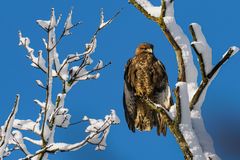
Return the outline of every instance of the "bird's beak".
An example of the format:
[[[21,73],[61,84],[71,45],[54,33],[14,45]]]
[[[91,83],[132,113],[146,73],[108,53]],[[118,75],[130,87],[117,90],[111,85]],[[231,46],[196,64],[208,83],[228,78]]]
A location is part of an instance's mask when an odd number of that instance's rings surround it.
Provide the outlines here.
[[[147,52],[152,53],[154,51],[150,48],[146,49]]]

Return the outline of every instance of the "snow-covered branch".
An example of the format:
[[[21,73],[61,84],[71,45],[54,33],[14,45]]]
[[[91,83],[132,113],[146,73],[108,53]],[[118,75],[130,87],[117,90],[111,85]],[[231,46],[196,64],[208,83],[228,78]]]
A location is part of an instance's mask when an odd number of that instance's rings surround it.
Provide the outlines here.
[[[131,3],[148,18],[154,21],[158,21],[158,19],[160,16],[161,10],[161,6],[154,6],[147,0],[129,0],[130,4]]]
[[[13,109],[12,110],[12,111],[5,122],[5,123],[2,127],[1,125],[0,134],[0,158],[1,160],[6,153],[3,152],[9,152],[5,149],[7,149],[7,146],[11,137],[11,134],[12,130],[15,117],[18,110],[19,101],[20,97],[21,96],[17,95],[16,98]]]
[[[170,111],[172,110],[175,112],[174,117],[174,125],[167,123],[170,130],[176,138],[184,154],[185,159],[196,159],[200,160],[211,159],[220,159],[215,152],[212,140],[205,128],[201,114],[201,109],[206,95],[207,89],[217,74],[221,67],[227,60],[238,52],[239,48],[234,46],[232,47],[224,54],[222,59],[214,66],[212,64],[212,50],[202,32],[200,25],[193,23],[189,26],[193,37],[193,42],[191,43],[181,28],[176,22],[174,15],[174,0],[161,0],[161,6],[154,6],[147,0],[129,0],[136,8],[148,18],[159,25],[163,32],[175,51],[178,65],[178,80],[175,91],[176,100],[176,104],[171,107]],[[197,80],[198,73],[195,65],[193,61],[191,46],[192,46],[197,55],[202,77],[203,78],[199,86]],[[169,117],[164,116],[165,121],[169,123]],[[158,106],[151,104],[150,107],[155,108]],[[163,109],[158,111],[164,115]],[[184,150],[184,146],[188,148],[188,151]],[[179,140],[179,136],[183,136]]]
[[[48,159],[48,154],[60,151],[72,151],[80,149],[87,144],[96,145],[96,150],[104,150],[106,146],[106,139],[109,133],[111,126],[120,122],[120,121],[114,110],[112,110],[110,115],[106,115],[104,120],[98,120],[85,117],[84,121],[88,120],[90,124],[86,129],[86,138],[82,141],[72,144],[60,142],[55,142],[56,127],[66,128],[69,126],[71,117],[70,111],[65,105],[66,98],[67,94],[74,85],[82,80],[95,79],[99,78],[100,74],[99,71],[112,63],[110,62],[105,64],[101,59],[96,65],[92,65],[93,61],[90,56],[94,53],[97,46],[97,36],[99,32],[113,21],[120,12],[117,12],[113,17],[106,21],[104,19],[104,15],[103,10],[101,10],[100,17],[100,23],[93,35],[89,43],[85,45],[85,51],[82,53],[70,54],[60,64],[59,55],[57,51],[58,46],[63,38],[71,34],[71,30],[81,23],[72,24],[72,9],[69,13],[64,24],[63,30],[59,37],[57,36],[56,29],[60,23],[62,15],[56,18],[54,9],[52,8],[49,20],[37,20],[37,24],[47,33],[46,38],[43,38],[44,50],[39,50],[38,56],[34,56],[34,49],[30,47],[30,40],[28,37],[24,37],[20,31],[19,34],[19,45],[24,47],[28,53],[28,57],[32,64],[32,66],[41,70],[46,74],[46,80],[45,84],[42,80],[36,80],[36,84],[44,90],[46,94],[45,102],[35,99],[34,102],[40,107],[40,111],[36,120],[34,121],[30,119],[25,120],[15,119],[15,116],[18,108],[19,96],[17,96],[13,110],[6,122],[1,128],[0,133],[0,160],[2,157],[9,156],[14,150],[21,150],[26,157],[22,159],[34,159],[38,160],[43,159]],[[54,87],[53,78],[58,78],[63,84],[56,98],[53,97],[52,91]],[[35,151],[35,153],[30,153],[27,148],[24,142],[25,140],[39,147],[39,150]],[[29,131],[36,134],[37,138],[24,137],[21,131]],[[74,66],[72,62],[79,62],[79,65]],[[10,149],[8,145],[14,146]],[[12,131],[12,127],[17,130]],[[91,69],[86,70],[87,67]]]
[[[89,121],[90,125],[86,128],[85,132],[88,133],[88,136],[83,140],[77,143],[71,144],[69,144],[61,142],[52,143],[45,147],[46,148],[41,149],[38,151],[33,155],[29,155],[22,159],[27,159],[31,158],[31,159],[36,157],[41,153],[45,152],[52,153],[61,152],[74,151],[80,149],[85,146],[85,145],[90,144],[96,145],[96,150],[105,150],[106,146],[107,146],[106,141],[106,139],[110,130],[111,125],[118,124],[120,121],[118,117],[115,112],[115,110],[111,110],[111,114],[106,116],[105,115],[105,120],[101,120],[101,119],[98,120],[85,117],[84,120],[85,121]],[[28,140],[31,141],[33,140]]]
[[[208,74],[206,74],[205,78],[203,78],[201,82],[199,87],[198,87],[191,100],[190,104],[190,108],[192,109],[201,107],[203,102],[204,102],[205,97],[206,93],[207,90],[209,85],[210,85],[212,81],[216,76],[222,65],[230,58],[239,51],[239,48],[234,46],[232,47],[230,47],[223,56],[221,60],[213,67],[210,70]],[[203,66],[205,70],[207,64],[203,63]],[[202,64],[201,60],[199,60],[200,65]],[[202,57],[201,55],[200,57]]]
[[[67,151],[71,151],[79,149],[89,143],[95,145],[96,145],[96,150],[104,150],[107,145],[106,143],[106,139],[109,132],[112,124],[118,124],[120,121],[114,110],[112,110],[110,115],[105,116],[105,120],[101,120],[92,119],[85,117],[85,120],[88,120],[90,124],[86,129],[85,132],[89,133],[88,134],[88,135],[83,141],[73,144],[60,143],[56,143],[52,145],[47,150],[48,152]]]

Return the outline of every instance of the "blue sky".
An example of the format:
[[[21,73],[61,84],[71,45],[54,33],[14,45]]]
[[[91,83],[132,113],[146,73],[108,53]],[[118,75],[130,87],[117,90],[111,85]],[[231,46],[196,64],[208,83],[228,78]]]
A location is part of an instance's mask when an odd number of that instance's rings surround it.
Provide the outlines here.
[[[96,61],[101,58],[106,63],[112,60],[112,65],[101,71],[101,76],[99,80],[94,80],[78,83],[68,95],[66,104],[70,110],[73,122],[80,120],[85,115],[96,118],[102,118],[109,113],[112,107],[116,110],[121,120],[121,124],[112,127],[107,141],[108,145],[106,151],[100,152],[94,151],[94,146],[89,145],[81,150],[68,153],[58,153],[49,158],[60,160],[70,159],[105,160],[109,159],[120,160],[129,160],[136,159],[140,160],[151,159],[175,160],[184,158],[172,135],[168,132],[167,137],[157,136],[155,130],[149,133],[145,132],[130,133],[125,122],[122,104],[123,80],[124,64],[132,56],[137,45],[142,42],[152,42],[155,46],[155,54],[166,66],[171,87],[176,83],[177,76],[175,54],[158,26],[147,19],[125,0],[115,0],[111,1],[103,0],[80,0],[76,1],[52,0],[30,1],[32,0],[18,1],[9,0],[0,2],[0,16],[1,22],[0,26],[1,36],[0,41],[1,61],[0,66],[1,70],[0,115],[0,125],[4,122],[11,110],[16,93],[21,94],[20,107],[16,118],[23,119],[36,119],[39,109],[33,102],[34,99],[44,100],[45,92],[34,83],[36,79],[45,80],[45,76],[40,71],[30,67],[30,63],[26,57],[26,51],[18,46],[18,30],[21,30],[24,35],[30,37],[32,46],[36,50],[44,48],[41,39],[45,36],[43,31],[36,25],[35,20],[49,18],[51,7],[55,8],[56,15],[63,13],[63,20],[67,15],[68,11],[73,7],[73,20],[84,22],[79,27],[73,30],[73,34],[63,40],[58,49],[61,61],[69,53],[84,50],[84,44],[89,41],[99,22],[99,11],[103,7],[107,19],[123,8],[118,18],[98,35],[98,44],[95,54],[91,57]],[[240,80],[240,55],[237,54],[224,65],[221,71],[210,87],[202,110],[207,129],[214,139],[217,152],[223,159],[231,160],[240,159],[240,120],[239,116],[240,110],[239,100]],[[213,50],[213,59],[214,65],[221,58],[223,53],[232,45],[240,46],[240,32],[239,9],[240,1],[236,0],[221,1],[213,0],[186,0],[181,2],[176,0],[175,7],[175,13],[177,21],[183,28],[186,34],[190,36],[188,29],[189,23],[196,22],[201,24],[207,39]],[[84,138],[84,125],[77,125],[66,129],[58,129],[56,140],[74,143]],[[19,152],[15,152],[9,159],[24,156]],[[58,80],[56,82],[55,94],[59,86]],[[158,4],[160,0],[153,0],[153,4]],[[30,152],[37,148],[30,147]]]

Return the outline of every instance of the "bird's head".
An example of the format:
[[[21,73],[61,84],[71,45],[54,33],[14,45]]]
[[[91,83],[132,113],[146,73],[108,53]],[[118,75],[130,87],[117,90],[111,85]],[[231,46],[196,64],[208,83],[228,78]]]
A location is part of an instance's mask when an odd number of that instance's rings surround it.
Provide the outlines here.
[[[144,53],[148,53],[152,54],[153,52],[153,45],[149,43],[141,43],[136,49],[135,54],[138,55]]]

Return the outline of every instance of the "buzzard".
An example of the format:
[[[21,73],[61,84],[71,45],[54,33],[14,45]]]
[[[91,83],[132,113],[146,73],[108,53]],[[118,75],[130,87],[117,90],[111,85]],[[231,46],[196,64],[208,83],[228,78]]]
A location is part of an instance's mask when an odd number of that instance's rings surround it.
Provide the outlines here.
[[[161,114],[152,109],[145,103],[144,99],[148,99],[157,104],[160,104],[168,110],[172,104],[172,100],[169,86],[168,85],[168,79],[166,71],[164,65],[154,56],[153,51],[153,45],[148,43],[141,43],[137,48],[135,52],[135,56],[133,58],[129,59],[125,67],[124,80],[124,87],[123,102],[125,114],[125,118],[127,122],[129,129],[135,132],[135,128],[141,131],[150,131],[153,127],[157,127],[157,133],[159,136],[161,132],[165,136],[166,134],[166,123],[161,119]]]

